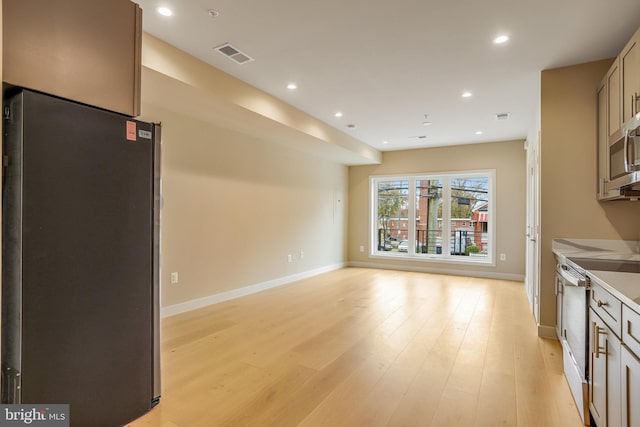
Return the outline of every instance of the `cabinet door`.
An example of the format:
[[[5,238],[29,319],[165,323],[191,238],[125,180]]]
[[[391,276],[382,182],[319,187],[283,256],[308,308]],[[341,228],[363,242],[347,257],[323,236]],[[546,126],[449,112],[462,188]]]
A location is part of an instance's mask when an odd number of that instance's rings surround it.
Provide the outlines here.
[[[31,89],[135,117],[140,114],[140,96],[142,11],[139,5],[128,0],[66,0],[62,2],[47,0],[30,0],[26,1],[6,1],[2,3],[3,12],[3,81],[14,85]]]
[[[639,112],[638,106],[640,99],[640,31],[639,29],[625,47],[620,56],[620,60],[622,88],[623,122],[627,121],[634,115]]]
[[[609,70],[606,75],[607,97],[606,111],[607,129],[607,135],[610,136],[620,130],[623,122],[621,112],[621,98],[620,75],[619,59],[616,59]]]
[[[620,384],[620,375],[621,345],[620,341],[593,310],[590,310],[590,372],[589,405],[591,414],[598,427],[616,427],[621,425]]]
[[[599,199],[605,196],[605,190],[608,174],[608,139],[607,116],[607,95],[606,76],[598,88],[597,97],[597,105],[598,111],[597,128],[598,126],[597,135],[598,170],[597,195]]]
[[[640,360],[623,345],[622,354],[622,421],[622,425],[626,427],[640,427]]]

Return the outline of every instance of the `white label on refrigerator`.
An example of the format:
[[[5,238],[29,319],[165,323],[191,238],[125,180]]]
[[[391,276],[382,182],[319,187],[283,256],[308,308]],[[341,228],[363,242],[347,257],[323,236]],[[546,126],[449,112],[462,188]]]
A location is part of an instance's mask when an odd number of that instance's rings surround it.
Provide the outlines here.
[[[152,132],[150,131],[142,130],[138,130],[138,135],[140,138],[151,139],[152,139]]]

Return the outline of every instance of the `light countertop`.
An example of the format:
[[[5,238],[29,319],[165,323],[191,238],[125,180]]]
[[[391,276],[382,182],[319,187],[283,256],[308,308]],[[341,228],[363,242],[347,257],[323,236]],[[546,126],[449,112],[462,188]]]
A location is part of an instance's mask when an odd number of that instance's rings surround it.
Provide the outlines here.
[[[553,239],[552,244],[552,250],[555,254],[567,257],[587,258],[620,260],[640,260],[640,241],[606,240],[584,239]]]
[[[553,239],[552,250],[554,254],[568,258],[584,258],[629,261],[640,261],[640,241],[578,239]],[[610,271],[586,270],[586,274],[626,305],[640,314],[640,273],[633,273]]]

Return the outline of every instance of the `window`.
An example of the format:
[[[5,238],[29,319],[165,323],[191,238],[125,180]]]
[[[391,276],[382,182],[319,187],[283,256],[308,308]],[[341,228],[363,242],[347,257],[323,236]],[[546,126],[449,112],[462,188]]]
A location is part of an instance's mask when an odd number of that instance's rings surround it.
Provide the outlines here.
[[[412,175],[408,176],[387,176],[371,177],[371,256],[396,257],[415,260],[475,263],[494,263],[494,243],[494,192],[495,170],[486,171]]]
[[[381,182],[376,185],[376,236],[375,240],[376,248],[376,252],[381,252],[397,250],[400,233],[398,226],[400,219],[407,216],[408,198],[409,190],[408,188],[409,182],[405,180],[387,180]]]

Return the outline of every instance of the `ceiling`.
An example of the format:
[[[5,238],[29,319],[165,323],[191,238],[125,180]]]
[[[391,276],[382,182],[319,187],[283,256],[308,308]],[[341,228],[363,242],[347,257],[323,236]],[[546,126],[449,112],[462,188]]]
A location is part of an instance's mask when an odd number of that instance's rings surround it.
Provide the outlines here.
[[[321,2],[298,0],[134,0],[144,8],[143,30],[264,91],[381,151],[499,141],[525,138],[536,125],[541,70],[582,63],[616,56],[640,24],[640,0],[483,0],[399,0],[395,2],[376,0],[325,0]],[[240,65],[213,49],[227,42],[255,60]],[[493,43],[494,38],[502,34],[510,36],[510,41],[499,45]],[[173,15],[168,17],[156,13],[160,6],[171,8]],[[509,120],[496,120],[498,113],[509,113]],[[297,90],[286,89],[289,82],[297,83]],[[466,90],[474,95],[466,99],[461,96]],[[344,115],[339,118],[333,116],[338,111]]]

